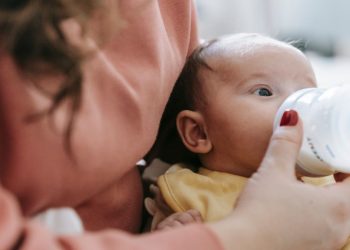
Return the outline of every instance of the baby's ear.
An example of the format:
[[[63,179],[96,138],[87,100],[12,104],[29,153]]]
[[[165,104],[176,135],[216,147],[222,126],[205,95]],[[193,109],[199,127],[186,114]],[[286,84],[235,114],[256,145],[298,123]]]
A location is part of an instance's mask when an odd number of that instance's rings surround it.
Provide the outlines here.
[[[176,123],[178,132],[181,138],[183,143],[187,148],[189,150],[194,153],[199,153],[204,154],[209,152],[212,148],[212,144],[208,135],[206,127],[205,122],[202,115],[196,111],[184,110],[178,114]]]

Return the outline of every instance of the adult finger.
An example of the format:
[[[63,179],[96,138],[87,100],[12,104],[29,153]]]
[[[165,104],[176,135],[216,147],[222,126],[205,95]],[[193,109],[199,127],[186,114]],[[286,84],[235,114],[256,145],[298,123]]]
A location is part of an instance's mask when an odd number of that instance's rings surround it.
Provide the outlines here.
[[[280,126],[275,130],[272,136],[266,153],[259,170],[260,174],[270,173],[271,171],[276,172],[286,173],[291,176],[295,177],[295,167],[296,159],[298,155],[302,141],[302,136],[303,132],[302,127],[302,122],[298,115],[297,111],[291,110],[286,110],[284,113],[280,122]]]

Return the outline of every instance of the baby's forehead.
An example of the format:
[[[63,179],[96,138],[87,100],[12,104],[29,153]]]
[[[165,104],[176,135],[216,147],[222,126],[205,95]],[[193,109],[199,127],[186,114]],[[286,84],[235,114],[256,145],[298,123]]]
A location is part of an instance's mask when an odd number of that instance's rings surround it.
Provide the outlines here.
[[[240,66],[240,62],[249,58],[252,60],[258,60],[259,57],[265,60],[269,58],[269,54],[273,53],[278,54],[291,54],[302,57],[306,59],[302,52],[291,45],[272,38],[257,34],[238,34],[236,35],[226,36],[209,43],[202,52],[204,61],[209,65],[212,70],[211,71],[203,70],[207,73],[218,73],[225,74],[225,70],[231,70],[236,66]]]
[[[287,61],[290,63],[296,63],[305,66],[305,69],[309,68],[307,59],[301,51],[289,44],[272,38],[256,34],[240,34],[224,37],[216,40],[210,43],[204,48],[202,57],[209,67],[210,69],[203,67],[199,72],[204,85],[210,84],[211,86],[214,81],[218,86],[218,81],[227,82],[231,82],[238,76],[245,74],[255,73],[253,72],[256,71],[268,74],[278,69],[273,66],[280,61],[284,63]],[[289,68],[288,66],[287,69],[284,69],[280,72],[286,72]]]
[[[219,57],[222,59],[228,58],[232,56],[240,57],[252,55],[257,53],[266,51],[269,49],[274,49],[290,51],[292,50],[298,51],[293,46],[284,42],[279,41],[275,39],[257,34],[237,34],[223,37],[214,41],[207,46],[205,54],[208,59]]]

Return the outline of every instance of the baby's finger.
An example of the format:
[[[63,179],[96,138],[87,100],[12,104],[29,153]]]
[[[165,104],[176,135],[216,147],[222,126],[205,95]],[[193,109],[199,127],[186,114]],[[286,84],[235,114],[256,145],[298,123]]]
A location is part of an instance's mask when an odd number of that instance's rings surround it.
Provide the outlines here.
[[[182,225],[183,225],[180,221],[176,220],[176,218],[175,217],[179,214],[173,214],[165,219],[159,223],[156,227],[157,230],[163,230],[163,229],[176,227]]]
[[[159,223],[157,226],[157,230],[165,230],[175,228],[182,226],[184,225],[181,222],[177,221],[169,221],[165,223],[163,222]]]
[[[149,188],[151,193],[155,196],[159,195],[160,194],[160,190],[159,189],[156,185],[152,184],[151,184]]]
[[[203,222],[203,219],[200,212],[199,211],[195,209],[192,209],[185,212],[188,213],[191,217],[192,215],[193,220],[196,222]]]
[[[157,229],[162,229],[166,227],[175,227],[180,225],[184,225],[196,222],[200,222],[203,220],[202,219],[198,211],[197,211],[193,209],[185,212],[181,212],[175,213],[171,215],[157,225]]]
[[[172,209],[168,206],[163,197],[160,191],[159,187],[158,187],[155,185],[151,184],[150,186],[150,190],[154,197],[154,200],[157,206],[165,215],[169,215],[173,213]]]
[[[196,210],[188,210],[188,211],[180,213],[176,213],[174,217],[174,219],[178,221],[183,224],[187,224],[189,223],[196,222],[198,218],[198,213],[197,215]]]

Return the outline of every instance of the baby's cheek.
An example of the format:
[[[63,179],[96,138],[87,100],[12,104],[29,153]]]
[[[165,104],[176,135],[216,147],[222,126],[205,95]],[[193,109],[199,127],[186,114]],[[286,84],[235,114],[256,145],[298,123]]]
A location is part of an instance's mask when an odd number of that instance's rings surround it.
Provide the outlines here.
[[[253,140],[255,150],[254,150],[256,155],[257,161],[258,166],[259,166],[264,156],[269,145],[270,140],[272,133],[272,128],[267,128],[263,131],[260,131],[260,135],[256,137],[255,143]]]

